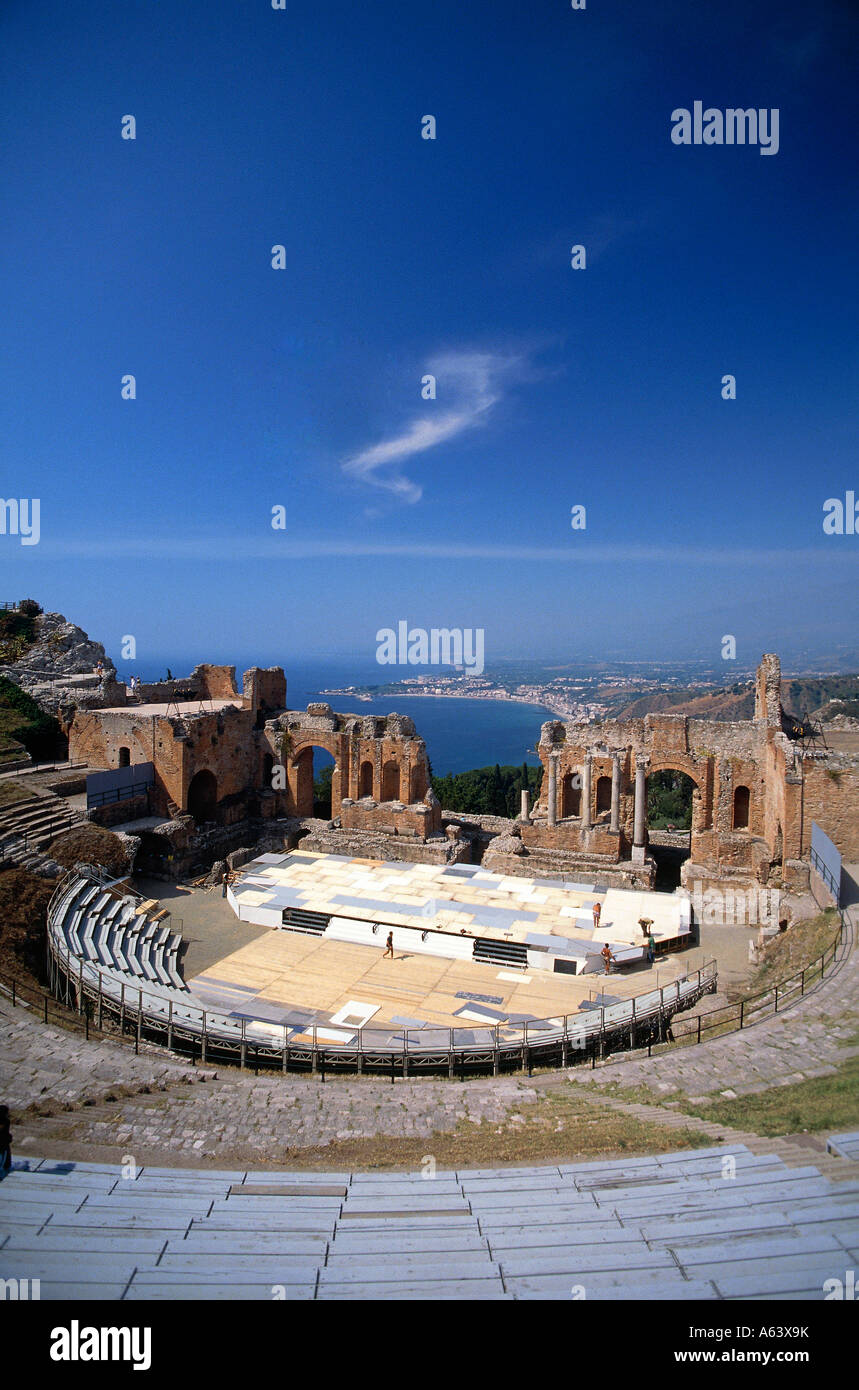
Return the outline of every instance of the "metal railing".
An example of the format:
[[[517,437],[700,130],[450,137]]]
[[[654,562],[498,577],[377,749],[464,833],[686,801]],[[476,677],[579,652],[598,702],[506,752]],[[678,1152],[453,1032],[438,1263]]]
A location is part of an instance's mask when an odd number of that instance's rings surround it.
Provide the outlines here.
[[[144,1041],[158,1043],[202,1063],[224,1061],[259,1070],[308,1071],[324,1078],[326,1071],[352,1071],[396,1076],[435,1071],[462,1078],[469,1074],[588,1064],[594,1067],[614,1052],[642,1048],[685,1046],[748,1027],[772,1017],[807,994],[835,964],[848,926],[843,910],[835,937],[815,959],[765,990],[687,1018],[682,1014],[717,987],[717,962],[711,961],[670,984],[608,1007],[595,1006],[577,1014],[516,1024],[474,1025],[468,1028],[339,1028],[331,1022],[298,1027],[196,1006],[177,989],[172,1000],[137,978],[124,980],[71,953],[56,909],[79,875],[72,871],[56,887],[48,907],[48,967],[52,994],[32,992],[46,1023],[55,997],[65,1000],[64,1021],[90,1032],[133,1039],[136,1051]],[[9,980],[14,1003],[27,990]],[[90,880],[108,887],[113,880],[92,874]]]
[[[64,928],[65,910],[87,877],[72,870],[57,886],[48,905],[48,968],[52,992],[101,1030],[107,1020],[123,1034],[133,1031],[137,1047],[143,1039],[164,1044],[203,1062],[220,1060],[280,1070],[390,1072],[392,1077],[418,1071],[441,1071],[451,1077],[468,1073],[569,1065],[589,1061],[593,1066],[614,1051],[659,1044],[670,1036],[672,1018],[717,988],[716,962],[712,961],[673,982],[610,1006],[592,1006],[572,1015],[512,1023],[458,1027],[347,1027],[328,1022],[303,1026],[203,1008],[181,990],[156,987],[137,977],[125,979],[70,951]]]
[[[741,1030],[776,1015],[803,997],[825,977],[827,971],[836,961],[848,927],[844,911],[837,908],[839,920],[833,940],[817,957],[803,967],[766,989],[698,1015],[691,1019],[680,1019],[672,1030],[672,1042],[676,1045],[699,1044],[709,1035],[720,1035]]]
[[[810,851],[810,860],[812,868],[816,871],[835,899],[836,904],[840,904],[841,892],[840,880],[836,881],[835,877],[817,851],[812,847]]]

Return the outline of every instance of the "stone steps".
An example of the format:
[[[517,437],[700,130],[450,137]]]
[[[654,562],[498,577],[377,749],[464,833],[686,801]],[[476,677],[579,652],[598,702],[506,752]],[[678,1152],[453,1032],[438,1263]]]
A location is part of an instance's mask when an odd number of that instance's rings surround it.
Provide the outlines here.
[[[27,869],[32,872],[50,871],[48,876],[55,876],[53,870],[60,870],[44,851],[54,838],[78,824],[86,823],[85,814],[55,794],[48,792],[33,795],[24,801],[15,803],[0,813],[0,865]]]
[[[859,1164],[826,1153],[824,1141],[807,1143],[789,1136],[764,1137],[657,1104],[642,1104],[623,1101],[605,1094],[594,1094],[588,1099],[646,1122],[655,1123],[666,1129],[696,1130],[710,1138],[734,1145],[741,1144],[757,1155],[773,1154],[789,1167],[805,1167],[812,1163],[825,1176],[833,1180],[859,1179]]]

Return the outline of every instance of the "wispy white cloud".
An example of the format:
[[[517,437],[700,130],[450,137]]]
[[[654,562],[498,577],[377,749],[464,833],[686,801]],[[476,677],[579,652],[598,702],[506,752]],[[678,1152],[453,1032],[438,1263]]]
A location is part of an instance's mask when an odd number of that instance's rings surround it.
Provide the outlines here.
[[[402,470],[401,464],[457,437],[466,431],[483,425],[510,385],[528,373],[528,355],[523,352],[502,353],[490,351],[448,351],[427,360],[425,371],[437,378],[438,400],[425,403],[424,410],[389,437],[345,459],[341,466],[346,474],[390,493],[406,503],[416,503],[423,495],[422,486]]]

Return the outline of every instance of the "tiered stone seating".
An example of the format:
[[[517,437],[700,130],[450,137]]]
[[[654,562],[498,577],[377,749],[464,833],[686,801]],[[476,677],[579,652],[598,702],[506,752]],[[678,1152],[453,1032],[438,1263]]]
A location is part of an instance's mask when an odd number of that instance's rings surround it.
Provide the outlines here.
[[[145,1014],[183,1026],[193,1033],[201,1033],[204,1003],[191,994],[177,967],[180,937],[165,924],[165,912],[154,901],[142,902],[138,895],[123,893],[117,886],[94,884],[89,877],[76,873],[60,886],[49,913],[49,928],[62,953],[69,957],[68,966],[71,976],[100,992],[103,999],[126,1002],[128,1008],[136,1008],[142,998]],[[241,1018],[214,1017],[210,1010],[206,1020],[207,1034],[238,1042],[242,1035]],[[270,1041],[266,1025],[245,1022],[245,1041]]]
[[[52,840],[57,836],[83,821],[83,815],[60,796],[41,790],[38,794],[28,794],[24,800],[14,802],[0,812],[0,865],[27,868],[37,871],[40,866],[53,864],[46,852]],[[53,866],[59,872],[59,866]]]
[[[211,1006],[189,991],[176,966],[180,938],[164,923],[164,911],[155,900],[142,901],[113,885],[95,884],[82,872],[62,882],[51,904],[48,929],[69,961],[69,974],[109,999],[119,999],[132,1010],[142,1002],[146,1014],[184,1024],[189,1032],[202,1036],[204,1010],[206,1036],[282,1049],[285,1039],[285,1025],[229,1013],[232,1004]],[[566,1038],[570,1049],[584,1049],[603,1029],[620,1028],[659,1014],[663,1002],[659,990],[621,1000],[568,1017]],[[381,1029],[364,1028],[361,1035],[364,1052],[401,1052],[404,1033],[388,1026]],[[475,1021],[487,1026],[474,1028],[474,1010],[467,1015],[468,1027],[459,1030],[459,1046],[494,1047],[491,1010]],[[528,1020],[528,1041],[531,1046],[557,1041],[564,1029],[563,1017]],[[409,1049],[431,1053],[448,1045],[450,1033],[429,1028],[409,1030]],[[661,991],[669,1008],[698,997],[702,984],[694,973]],[[318,1032],[318,1046],[348,1045],[356,1039],[354,1028]],[[499,1026],[498,1044],[515,1049],[521,1047],[523,1036],[521,1025]],[[291,1044],[312,1047],[312,1036],[293,1027],[288,1037]]]
[[[826,1279],[842,1279],[859,1258],[859,1179],[829,1181],[815,1167],[789,1168],[773,1154],[755,1156],[741,1145],[618,1160],[517,1169],[441,1171],[430,1181],[421,1172],[361,1174],[177,1170],[145,1167],[124,1179],[115,1166],[32,1159],[17,1163],[0,1188],[0,1277],[40,1279],[42,1299],[267,1299],[278,1286],[288,1299],[661,1299],[823,1299]]]
[[[840,1157],[843,1157],[855,1162],[859,1162],[859,1131],[843,1133],[830,1136],[827,1146],[829,1152]]]
[[[121,977],[121,984],[133,981],[188,993],[187,986],[175,967],[180,939],[178,935],[147,914],[140,914],[140,898],[111,888],[103,888],[84,878],[74,878],[54,906],[52,912],[52,927],[59,931],[70,955],[104,975],[104,988],[109,988],[115,976]]]

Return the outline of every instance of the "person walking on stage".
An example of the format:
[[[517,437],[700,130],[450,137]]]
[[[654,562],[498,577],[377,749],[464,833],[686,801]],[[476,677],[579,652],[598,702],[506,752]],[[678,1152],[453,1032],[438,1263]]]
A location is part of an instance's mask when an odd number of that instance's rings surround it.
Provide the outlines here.
[[[382,958],[386,958],[389,954],[391,959],[394,959],[394,950],[393,933],[391,930],[388,934],[386,942],[386,948]]]
[[[605,969],[604,973],[607,977],[611,972],[611,964],[614,959],[609,945],[607,942],[603,948],[602,952],[600,953],[604,961]]]

